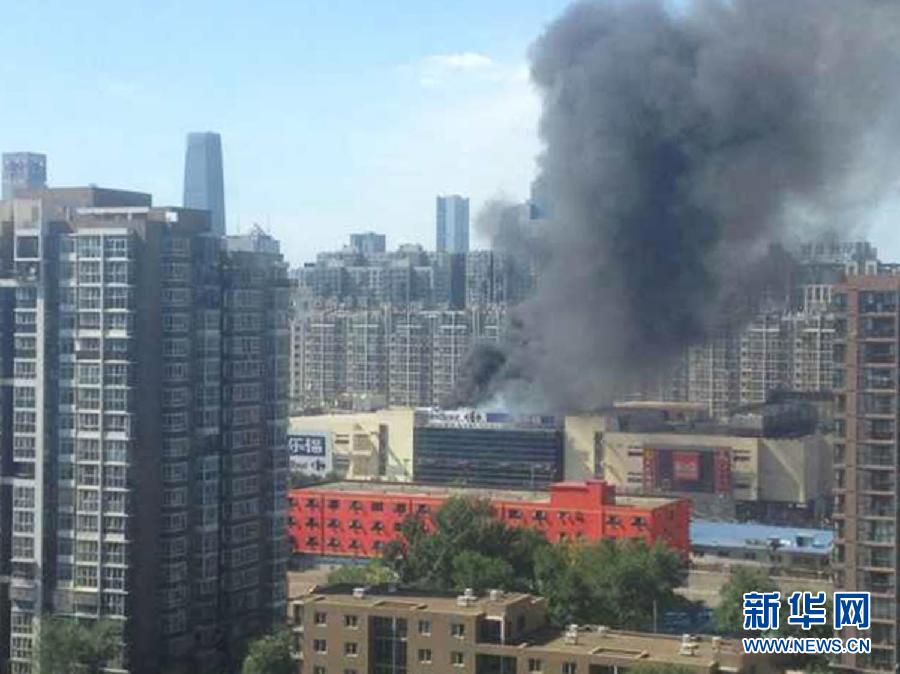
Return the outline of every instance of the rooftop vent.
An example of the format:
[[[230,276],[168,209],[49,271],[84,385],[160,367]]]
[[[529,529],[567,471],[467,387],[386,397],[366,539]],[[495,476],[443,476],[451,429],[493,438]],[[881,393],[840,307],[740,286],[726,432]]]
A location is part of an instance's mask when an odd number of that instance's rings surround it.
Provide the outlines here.
[[[355,587],[352,593],[353,597],[357,599],[364,599],[367,595],[367,588],[363,587]]]
[[[490,590],[489,597],[491,601],[495,602],[500,601],[503,597],[503,591],[498,589]]]
[[[578,643],[579,626],[576,624],[569,624],[564,634],[564,644],[574,645]]]
[[[470,606],[474,604],[477,598],[472,588],[466,588],[463,594],[457,597],[457,605],[461,607],[466,607]]]
[[[605,625],[598,625],[596,631],[599,636],[603,637],[608,636],[609,632],[609,627]]]
[[[679,654],[683,656],[694,656],[698,648],[697,638],[690,634],[684,634],[682,637],[682,642]]]

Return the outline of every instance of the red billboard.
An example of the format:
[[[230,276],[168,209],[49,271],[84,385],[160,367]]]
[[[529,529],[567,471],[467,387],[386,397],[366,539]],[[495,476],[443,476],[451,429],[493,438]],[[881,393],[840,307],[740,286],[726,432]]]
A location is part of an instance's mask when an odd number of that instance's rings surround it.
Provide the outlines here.
[[[700,478],[700,457],[699,452],[693,451],[674,451],[672,459],[673,461],[673,477],[676,482],[697,482]]]

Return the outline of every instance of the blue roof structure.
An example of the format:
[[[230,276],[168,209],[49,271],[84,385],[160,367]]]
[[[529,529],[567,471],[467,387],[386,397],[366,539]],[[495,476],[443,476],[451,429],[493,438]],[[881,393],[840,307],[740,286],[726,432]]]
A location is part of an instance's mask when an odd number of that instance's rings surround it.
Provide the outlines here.
[[[786,527],[752,523],[735,523],[701,520],[692,520],[690,527],[690,536],[692,544],[695,548],[724,548],[752,550],[771,549],[774,542],[779,553],[819,555],[825,556],[830,555],[833,543],[833,532],[829,530]]]

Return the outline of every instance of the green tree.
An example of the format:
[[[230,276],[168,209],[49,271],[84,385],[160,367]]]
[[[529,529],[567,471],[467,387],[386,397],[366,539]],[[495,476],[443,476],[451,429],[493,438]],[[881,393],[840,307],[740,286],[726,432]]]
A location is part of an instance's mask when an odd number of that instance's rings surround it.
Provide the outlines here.
[[[338,481],[341,478],[334,472],[330,472],[324,476],[312,475],[303,472],[297,469],[291,469],[290,474],[291,489],[295,489]]]
[[[771,592],[777,590],[776,584],[763,570],[741,566],[733,568],[728,581],[720,589],[720,602],[714,612],[714,622],[717,629],[722,633],[736,635],[743,632],[743,594],[751,592]]]
[[[66,618],[53,616],[44,618],[41,623],[36,653],[37,660],[42,674],[99,674],[109,661],[115,657],[119,646],[121,631],[119,626],[114,622],[105,620],[79,622]]]
[[[732,570],[730,578],[720,591],[720,603],[713,614],[716,627],[720,632],[731,635],[744,634],[743,625],[743,594],[750,592],[771,592],[779,590],[777,585],[764,570],[745,567],[737,567]],[[833,636],[833,630],[830,624],[812,626],[810,630],[803,630],[801,626],[789,624],[790,610],[787,598],[791,593],[787,593],[782,598],[777,635],[810,638],[828,638]],[[828,671],[828,657],[820,656],[799,655],[784,658],[784,664],[792,669],[804,669],[808,671]],[[830,600],[826,605],[826,615],[831,616],[832,607]]]
[[[250,643],[240,674],[296,674],[298,667],[292,656],[292,644],[290,631],[281,630],[273,634],[262,637]]]
[[[631,629],[653,629],[654,611],[657,615],[680,603],[673,590],[684,583],[686,571],[684,560],[676,553],[660,544],[649,547],[642,541],[606,539],[595,543],[554,545],[542,548],[536,553],[536,573],[539,592],[547,599],[549,619],[555,624],[580,623],[606,624],[613,627]]]
[[[471,550],[466,550],[454,556],[453,563],[452,577],[453,585],[457,588],[470,588],[476,591],[482,591],[494,588],[512,588],[516,585],[515,572],[511,564],[504,559],[497,557],[489,557]]]
[[[509,583],[501,589],[530,591],[534,589],[534,552],[549,545],[540,533],[524,528],[511,527],[493,517],[493,508],[487,500],[465,497],[454,497],[447,500],[434,514],[430,525],[424,516],[410,516],[401,524],[400,538],[386,547],[384,559],[404,584],[430,590],[457,590],[477,586],[485,587],[487,581],[473,582],[475,572],[490,571],[492,583]]]
[[[329,584],[339,584],[364,586],[385,584],[397,580],[397,574],[380,559],[375,559],[364,565],[347,565],[338,567],[330,572],[327,579]]]

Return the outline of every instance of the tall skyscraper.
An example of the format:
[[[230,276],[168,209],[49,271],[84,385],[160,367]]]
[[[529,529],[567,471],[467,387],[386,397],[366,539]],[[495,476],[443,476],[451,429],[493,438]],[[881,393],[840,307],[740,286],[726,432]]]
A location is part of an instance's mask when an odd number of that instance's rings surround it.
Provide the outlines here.
[[[9,287],[14,294],[14,321],[0,316],[0,377],[11,363],[12,379],[0,378],[0,565],[10,580],[0,603],[12,674],[30,674],[42,617],[53,614],[85,621],[107,618],[120,627],[122,649],[106,670],[136,674],[188,670],[220,672],[233,668],[245,642],[283,619],[285,609],[288,358],[287,274],[275,241],[214,235],[206,212],[150,206],[150,195],[89,189],[47,190],[38,197],[0,202],[0,312],[8,312]]]
[[[188,133],[187,139],[185,163],[183,207],[187,208],[206,210],[211,213],[212,233],[222,236],[226,233],[223,166],[221,135],[211,132]]]
[[[16,192],[37,189],[45,187],[47,178],[46,167],[46,156],[42,154],[24,152],[4,153],[2,157],[2,199],[12,199]]]
[[[835,390],[834,495],[835,546],[833,564],[835,585],[837,589],[871,592],[871,631],[855,634],[855,630],[843,630],[841,637],[872,637],[872,653],[865,655],[841,655],[835,664],[841,669],[855,672],[880,670],[897,671],[898,618],[898,562],[897,549],[899,449],[898,426],[900,419],[898,373],[900,338],[898,323],[900,316],[900,276],[852,276],[844,283],[834,287],[832,296],[835,310],[834,367]]]
[[[467,253],[469,249],[469,199],[456,195],[436,197],[436,252],[457,253]]]

